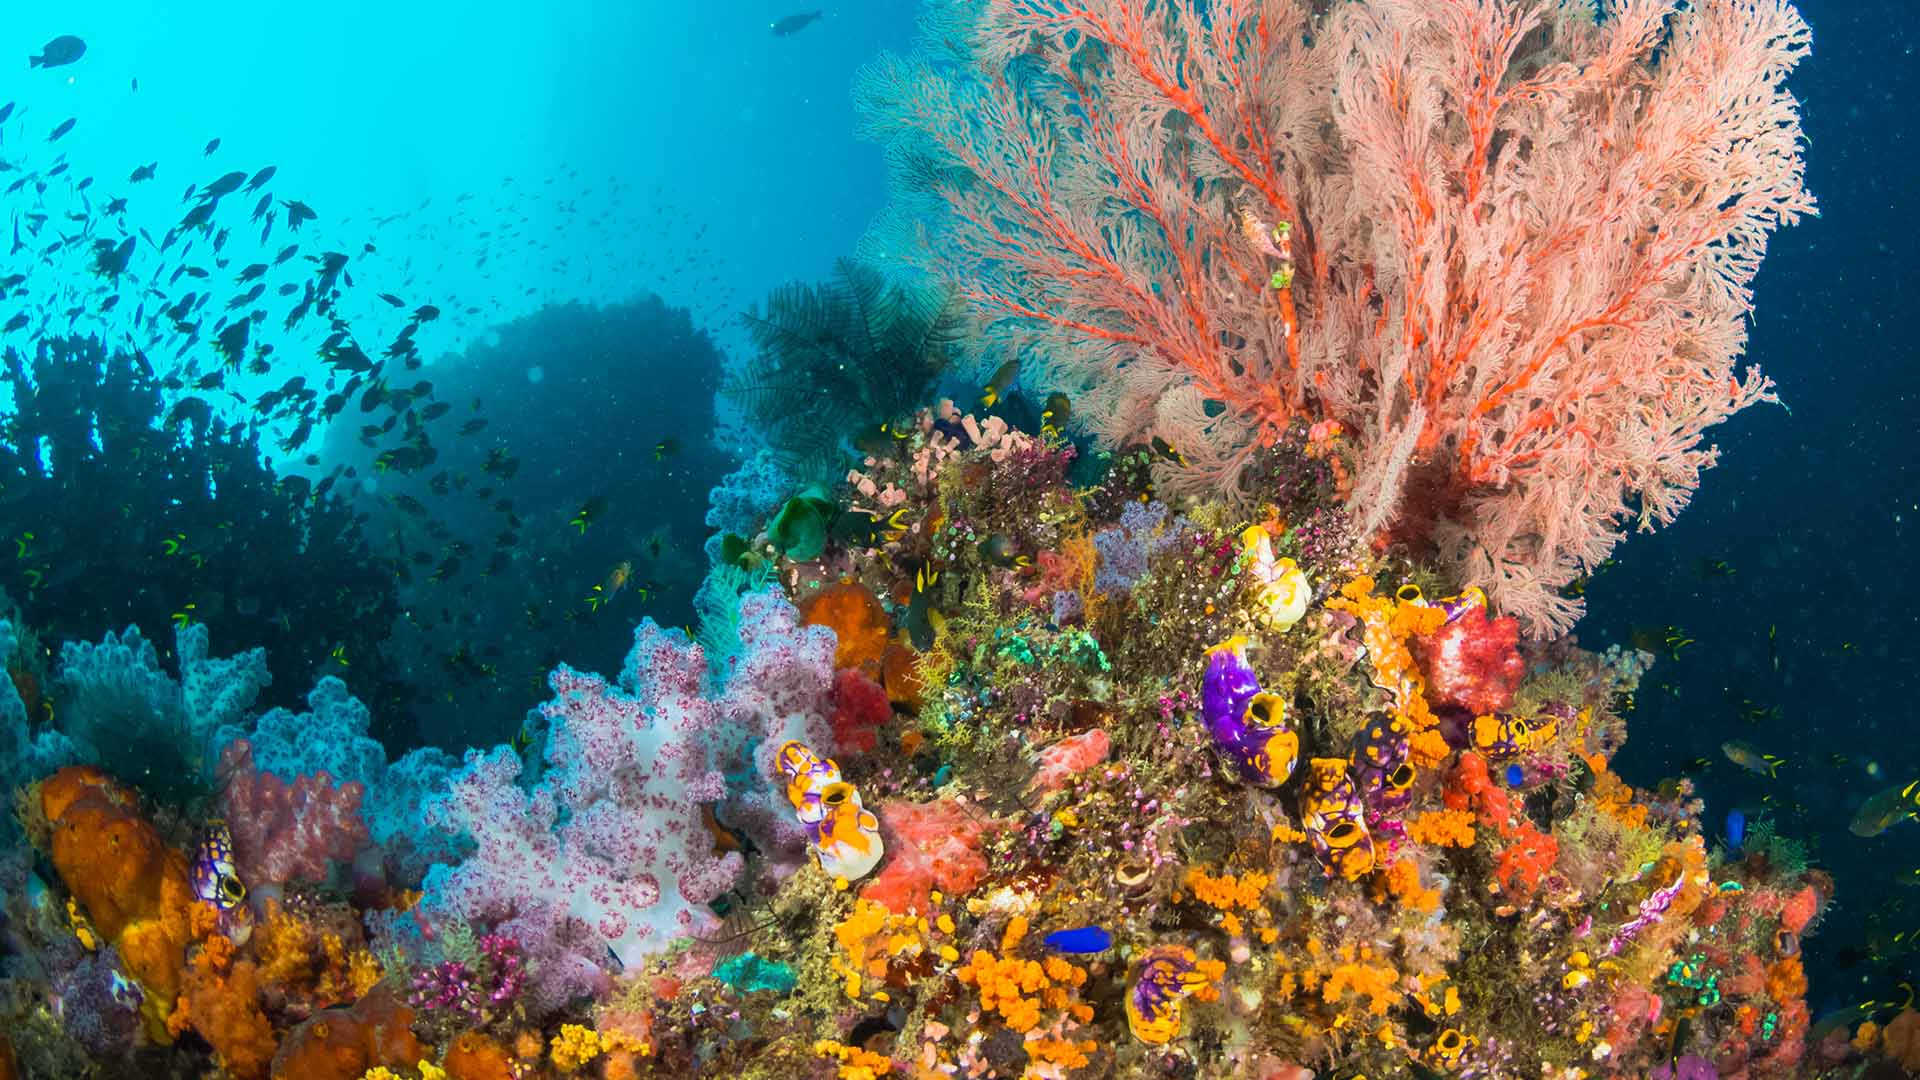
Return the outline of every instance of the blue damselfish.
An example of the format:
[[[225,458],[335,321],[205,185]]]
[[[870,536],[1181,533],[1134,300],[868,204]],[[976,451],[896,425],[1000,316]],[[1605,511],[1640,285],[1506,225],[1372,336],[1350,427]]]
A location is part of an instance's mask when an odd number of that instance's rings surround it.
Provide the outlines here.
[[[1045,936],[1044,941],[1048,947],[1058,951],[1070,953],[1093,953],[1102,952],[1112,947],[1113,939],[1109,932],[1095,924],[1081,927],[1056,931]]]

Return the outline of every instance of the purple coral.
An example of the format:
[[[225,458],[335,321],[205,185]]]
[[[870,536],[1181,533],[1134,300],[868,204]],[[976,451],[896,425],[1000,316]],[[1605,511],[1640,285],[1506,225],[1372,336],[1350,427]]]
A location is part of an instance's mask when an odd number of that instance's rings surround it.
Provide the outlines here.
[[[455,1027],[463,1029],[482,1027],[504,1013],[527,987],[527,975],[519,942],[494,932],[479,938],[477,956],[473,964],[458,960],[447,960],[416,973],[407,999],[410,1006],[424,1014],[449,1021]]]
[[[120,973],[118,953],[110,946],[83,958],[54,981],[55,1008],[63,1028],[92,1055],[102,1059],[119,1057],[132,1049],[141,1026],[139,1011],[144,996],[138,986]]]
[[[1168,507],[1156,501],[1146,503],[1130,502],[1121,513],[1116,524],[1095,534],[1093,539],[1099,557],[1094,584],[1096,590],[1105,593],[1129,590],[1146,573],[1150,556],[1165,548],[1176,535],[1183,521],[1176,520],[1171,527],[1167,525]]]

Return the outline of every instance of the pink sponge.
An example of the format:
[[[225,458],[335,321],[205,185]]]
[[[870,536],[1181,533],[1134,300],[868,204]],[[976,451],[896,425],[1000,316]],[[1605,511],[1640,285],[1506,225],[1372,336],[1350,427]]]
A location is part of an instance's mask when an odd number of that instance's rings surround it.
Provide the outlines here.
[[[222,805],[232,835],[237,865],[243,880],[250,885],[282,884],[296,880],[320,882],[327,879],[331,862],[348,862],[371,841],[367,826],[359,811],[365,787],[358,781],[337,785],[326,771],[300,776],[291,782],[254,767],[251,744],[243,739],[229,743],[222,753],[221,772],[224,782]]]
[[[986,874],[987,863],[980,849],[982,836],[994,824],[983,813],[949,798],[923,804],[901,800],[881,803],[878,814],[883,826],[888,858],[878,877],[862,890],[861,897],[882,904],[896,913],[930,910],[930,891],[937,888],[950,894],[963,894],[973,889]]]

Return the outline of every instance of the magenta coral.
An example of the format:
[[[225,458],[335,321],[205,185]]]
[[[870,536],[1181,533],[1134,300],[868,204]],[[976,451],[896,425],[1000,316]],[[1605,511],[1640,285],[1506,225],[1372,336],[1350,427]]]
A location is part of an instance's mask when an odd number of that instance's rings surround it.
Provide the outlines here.
[[[231,831],[238,869],[244,881],[255,886],[300,881],[325,882],[332,862],[349,862],[371,839],[359,810],[365,787],[358,781],[336,785],[326,771],[300,776],[290,782],[255,768],[250,743],[243,739],[229,744],[221,754],[222,806]]]

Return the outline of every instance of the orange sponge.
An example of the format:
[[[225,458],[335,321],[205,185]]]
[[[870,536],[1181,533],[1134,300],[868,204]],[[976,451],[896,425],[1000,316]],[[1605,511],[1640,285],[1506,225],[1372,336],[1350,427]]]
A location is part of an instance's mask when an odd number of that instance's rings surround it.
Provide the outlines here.
[[[272,1076],[279,1080],[358,1080],[373,1067],[411,1067],[426,1054],[411,1030],[413,1011],[401,1005],[390,988],[381,986],[348,1009],[324,1009],[290,1032],[273,1061]]]
[[[450,1080],[514,1080],[516,1074],[511,1056],[504,1045],[484,1034],[476,1031],[469,1031],[456,1037],[448,1049],[443,1065]]]
[[[156,1036],[166,1008],[178,998],[191,932],[188,912],[193,899],[187,861],[182,853],[166,845],[159,833],[139,812],[136,796],[97,768],[72,765],[41,782],[38,795],[39,807],[49,826],[49,855],[65,886],[84,909],[102,938],[116,944],[127,972],[144,988]]]
[[[871,676],[879,673],[881,658],[887,646],[888,620],[885,612],[870,590],[856,582],[847,581],[824,587],[799,602],[800,618],[804,624],[826,626],[834,631],[837,637],[834,665],[836,669],[861,668]]]

